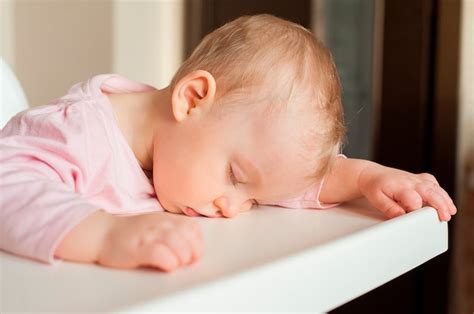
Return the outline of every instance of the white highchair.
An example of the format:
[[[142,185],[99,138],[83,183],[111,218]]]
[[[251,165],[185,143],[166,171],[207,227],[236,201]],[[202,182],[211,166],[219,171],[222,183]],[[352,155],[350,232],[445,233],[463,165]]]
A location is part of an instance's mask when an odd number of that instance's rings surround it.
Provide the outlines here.
[[[10,118],[14,116],[15,114],[28,108],[28,102],[24,92],[19,82],[14,73],[6,62],[0,56],[0,128],[3,128]]]

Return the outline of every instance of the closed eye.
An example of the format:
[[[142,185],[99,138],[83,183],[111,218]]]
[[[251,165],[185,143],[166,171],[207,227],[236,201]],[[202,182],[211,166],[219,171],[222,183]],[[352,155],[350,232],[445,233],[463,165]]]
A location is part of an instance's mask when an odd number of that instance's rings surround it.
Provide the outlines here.
[[[238,182],[236,178],[232,169],[232,167],[233,166],[229,165],[229,176],[233,185],[236,186]]]
[[[239,183],[241,183],[242,182],[238,182],[235,176],[231,165],[229,165],[229,177],[233,185],[235,186]],[[252,204],[255,205],[257,206],[255,207],[259,207],[259,203],[254,199],[252,199]]]

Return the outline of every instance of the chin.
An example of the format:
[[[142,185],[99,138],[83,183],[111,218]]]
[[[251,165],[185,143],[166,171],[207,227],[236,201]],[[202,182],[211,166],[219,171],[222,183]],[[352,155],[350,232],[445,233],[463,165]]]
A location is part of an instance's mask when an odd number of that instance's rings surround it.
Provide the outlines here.
[[[184,214],[182,210],[178,207],[177,206],[173,206],[171,202],[165,201],[167,200],[163,198],[158,195],[158,193],[156,193],[156,197],[162,208],[167,212],[179,214]]]
[[[167,212],[178,214],[185,214],[178,208],[173,208],[171,209],[165,208],[163,209]]]
[[[180,208],[171,206],[168,206],[164,204],[160,203],[160,204],[164,210],[164,211],[177,214],[183,214],[183,212]]]

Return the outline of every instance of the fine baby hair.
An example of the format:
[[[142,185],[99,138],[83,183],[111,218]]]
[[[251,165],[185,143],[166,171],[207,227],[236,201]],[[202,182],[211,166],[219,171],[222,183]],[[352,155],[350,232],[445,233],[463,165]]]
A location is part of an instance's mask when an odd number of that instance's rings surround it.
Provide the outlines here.
[[[314,162],[314,172],[309,177],[319,181],[330,168],[340,150],[345,133],[341,100],[341,86],[335,65],[329,51],[311,32],[300,25],[268,14],[251,16],[243,16],[229,22],[205,36],[187,60],[183,63],[174,76],[170,85],[172,89],[181,78],[194,70],[206,70],[214,76],[217,85],[216,100],[219,104],[213,107],[222,114],[243,106],[265,106],[265,112],[271,114],[270,117],[284,113],[289,106],[297,106],[301,113],[313,121],[302,137],[294,140],[301,141],[301,155]]]

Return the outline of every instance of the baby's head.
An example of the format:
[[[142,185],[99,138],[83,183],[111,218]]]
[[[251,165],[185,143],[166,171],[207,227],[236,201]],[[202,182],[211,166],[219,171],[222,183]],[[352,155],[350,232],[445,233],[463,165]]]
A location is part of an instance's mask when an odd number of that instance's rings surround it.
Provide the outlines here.
[[[172,131],[154,147],[154,182],[160,202],[168,211],[181,213],[189,206],[205,216],[221,216],[231,217],[239,212],[248,210],[255,200],[259,203],[270,203],[294,197],[319,180],[329,171],[340,149],[345,132],[341,102],[341,88],[336,69],[329,52],[309,31],[297,24],[270,15],[242,16],[207,35],[175,74],[169,87],[172,112],[175,123]]]

